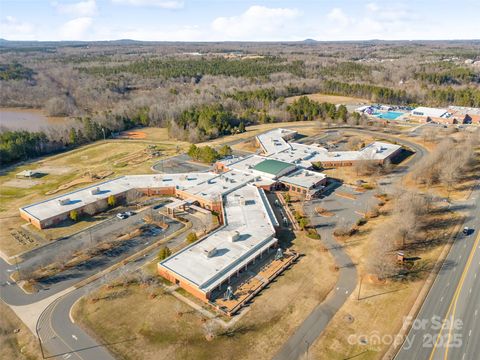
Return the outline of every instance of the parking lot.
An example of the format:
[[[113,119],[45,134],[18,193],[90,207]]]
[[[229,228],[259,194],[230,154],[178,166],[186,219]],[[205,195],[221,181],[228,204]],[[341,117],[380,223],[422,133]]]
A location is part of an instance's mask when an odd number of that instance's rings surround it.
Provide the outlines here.
[[[198,163],[199,162],[193,162],[189,156],[185,154],[182,154],[162,160],[153,165],[152,169],[158,172],[163,173],[181,173],[200,172],[204,172],[210,170],[211,166]]]
[[[312,220],[312,224],[320,231],[326,230],[330,231],[338,225],[343,225],[350,226],[355,224],[357,220],[361,218],[366,211],[378,204],[378,199],[375,199],[373,191],[360,192],[349,186],[338,183],[333,186],[321,195],[320,198],[305,202],[305,212]],[[318,207],[320,207],[333,214],[335,215],[329,217],[321,216],[314,209]]]
[[[20,264],[20,270],[40,267],[56,261],[58,254],[71,253],[77,249],[87,249],[92,246],[116,239],[120,236],[136,230],[145,225],[144,217],[153,212],[158,213],[161,207],[154,210],[151,206],[124,219],[120,219],[115,215],[103,222],[70,237],[64,238],[42,247],[33,250],[25,255],[25,261]],[[40,288],[52,290],[58,286],[65,288],[83,278],[90,276],[139,251],[156,241],[161,239],[182,228],[184,224],[164,216],[163,220],[169,227],[165,230],[158,227],[152,227],[141,234],[126,241],[119,241],[116,246],[90,259],[72,267],[66,269],[46,279],[41,279],[38,283]]]

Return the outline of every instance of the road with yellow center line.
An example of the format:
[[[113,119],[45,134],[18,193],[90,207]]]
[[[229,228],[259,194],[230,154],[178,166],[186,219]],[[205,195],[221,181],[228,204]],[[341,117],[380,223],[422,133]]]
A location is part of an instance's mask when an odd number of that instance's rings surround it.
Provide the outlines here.
[[[464,205],[469,215],[464,225],[472,229],[468,235],[459,234],[454,240],[451,249],[416,318],[412,323],[410,331],[395,359],[400,360],[447,360],[475,360],[480,359],[480,208],[480,190],[477,185],[470,198]]]

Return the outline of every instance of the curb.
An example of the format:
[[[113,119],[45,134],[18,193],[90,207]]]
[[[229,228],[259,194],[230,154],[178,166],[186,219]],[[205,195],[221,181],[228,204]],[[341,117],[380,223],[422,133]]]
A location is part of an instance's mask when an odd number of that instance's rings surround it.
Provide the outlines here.
[[[120,261],[115,264],[88,278],[83,280],[73,286],[76,288],[80,288],[98,279],[104,275],[109,273],[119,268],[125,264],[134,260],[140,257],[163,244],[173,238],[181,234],[191,228],[193,226],[190,222],[186,224],[182,222],[185,225],[180,229],[166,237],[152,244],[140,251]]]
[[[409,317],[414,318],[417,316],[423,305],[425,300],[437,278],[437,276],[453,245],[454,238],[446,244],[432,270],[427,278],[418,295],[411,309],[407,315]],[[386,352],[382,357],[382,360],[391,360],[395,358],[398,352],[403,345],[404,341],[398,345],[394,341]],[[406,327],[402,326],[401,330],[396,334],[401,336],[401,338],[405,338],[408,334],[411,328],[411,326]],[[455,236],[459,233],[461,224],[457,224],[456,226],[458,230],[454,232]]]

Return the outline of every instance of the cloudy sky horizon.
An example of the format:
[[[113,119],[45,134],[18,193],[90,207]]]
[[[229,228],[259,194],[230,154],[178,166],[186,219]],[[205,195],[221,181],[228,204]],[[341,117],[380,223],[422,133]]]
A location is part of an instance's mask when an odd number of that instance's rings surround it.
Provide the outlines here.
[[[429,40],[480,39],[480,22],[477,17],[480,12],[480,0],[395,0],[329,0],[300,0],[296,1],[278,0],[255,1],[245,0],[1,0],[0,5],[0,37],[9,40],[38,40],[45,41],[68,40],[82,40],[89,41],[127,39],[151,41],[299,41],[309,38],[322,41],[357,40]]]

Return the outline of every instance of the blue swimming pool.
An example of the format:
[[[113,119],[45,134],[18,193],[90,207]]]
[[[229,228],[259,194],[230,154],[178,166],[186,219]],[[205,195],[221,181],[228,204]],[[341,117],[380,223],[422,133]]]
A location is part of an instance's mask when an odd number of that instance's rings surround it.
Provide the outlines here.
[[[375,113],[371,114],[379,118],[384,119],[390,120],[394,120],[399,117],[405,114],[401,112],[397,112],[389,111],[387,112],[382,113],[378,112],[373,112]]]

